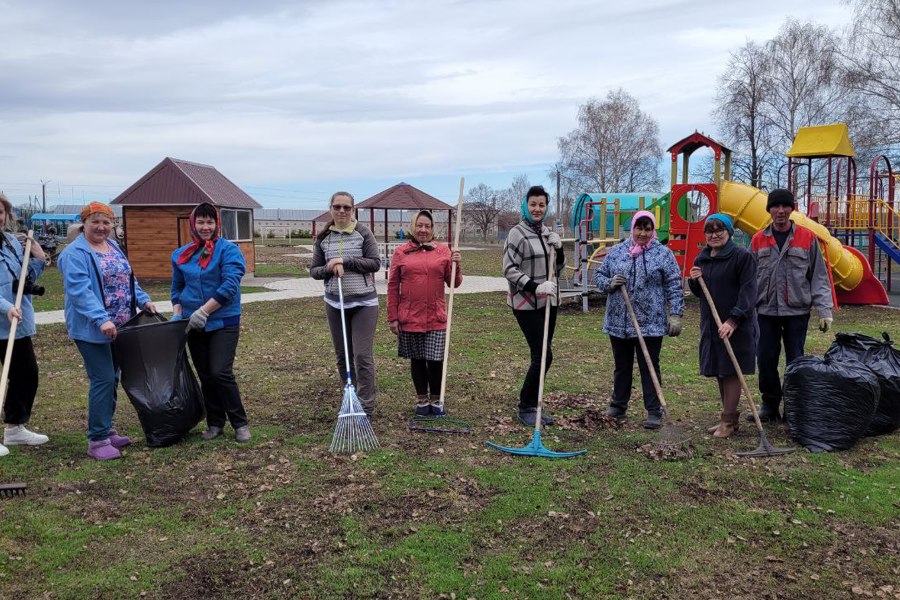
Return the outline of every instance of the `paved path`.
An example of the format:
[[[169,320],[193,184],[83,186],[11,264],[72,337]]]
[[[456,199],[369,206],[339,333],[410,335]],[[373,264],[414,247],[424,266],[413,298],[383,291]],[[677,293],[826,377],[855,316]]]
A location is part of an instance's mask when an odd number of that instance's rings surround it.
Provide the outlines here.
[[[264,301],[273,301],[322,296],[324,289],[323,282],[309,278],[295,278],[272,281],[264,284],[265,287],[274,291],[242,294],[242,304]],[[506,280],[500,277],[468,276],[464,276],[463,285],[455,291],[459,293],[505,292],[508,288]],[[36,324],[41,325],[64,322],[64,315],[62,310],[37,312],[35,318]],[[387,283],[382,272],[376,276],[376,289],[379,295],[385,295],[387,291]],[[165,313],[172,312],[171,303],[167,301],[154,302],[158,310]]]

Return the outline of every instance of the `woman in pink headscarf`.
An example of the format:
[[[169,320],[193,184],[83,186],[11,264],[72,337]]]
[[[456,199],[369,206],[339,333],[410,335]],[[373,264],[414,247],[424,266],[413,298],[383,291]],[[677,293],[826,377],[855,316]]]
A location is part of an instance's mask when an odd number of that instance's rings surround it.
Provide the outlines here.
[[[627,290],[639,323],[656,373],[660,376],[659,359],[663,336],[668,335],[674,337],[680,334],[684,305],[682,277],[673,253],[656,239],[656,219],[650,211],[638,211],[632,219],[631,236],[612,248],[596,274],[596,284],[599,290],[608,294],[603,332],[609,334],[615,363],[613,392],[610,406],[606,414],[617,419],[625,418],[631,392],[634,359],[636,354],[641,377],[644,404],[647,412],[643,427],[656,430],[661,424],[661,407],[631,321],[620,289],[624,286]]]

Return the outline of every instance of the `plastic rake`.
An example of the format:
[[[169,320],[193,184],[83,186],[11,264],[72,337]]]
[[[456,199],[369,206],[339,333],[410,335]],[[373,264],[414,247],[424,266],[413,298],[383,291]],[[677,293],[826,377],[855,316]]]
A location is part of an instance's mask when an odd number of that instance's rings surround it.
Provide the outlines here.
[[[587,450],[568,452],[556,452],[548,449],[542,444],[541,435],[541,422],[546,365],[551,302],[551,298],[547,297],[546,302],[545,319],[538,394],[538,401],[533,439],[528,445],[518,448],[501,446],[487,440],[485,444],[505,453],[522,456],[532,456],[550,458],[568,458],[586,454]],[[555,250],[551,248],[549,256],[550,280],[553,280],[555,260]]]
[[[753,450],[734,453],[738,456],[745,457],[768,457],[784,455],[795,452],[797,447],[779,448],[772,446],[768,440],[763,426],[760,420],[757,408],[753,400],[752,396],[730,342],[729,338],[722,338],[742,387],[744,394],[752,412],[759,435],[759,446]],[[709,291],[702,276],[697,279],[718,329],[722,327],[722,322]]]
[[[358,451],[373,450],[380,447],[368,416],[364,411],[351,380],[350,361],[347,338],[344,304],[341,279],[339,276],[338,285],[347,381],[344,390],[344,394],[332,441],[329,450],[333,453],[353,453]]]

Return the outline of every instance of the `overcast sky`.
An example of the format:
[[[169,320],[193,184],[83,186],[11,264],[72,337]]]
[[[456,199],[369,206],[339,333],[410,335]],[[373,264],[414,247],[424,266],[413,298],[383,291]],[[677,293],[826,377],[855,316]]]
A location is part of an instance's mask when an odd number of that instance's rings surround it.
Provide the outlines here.
[[[663,147],[698,129],[714,134],[709,114],[717,80],[731,52],[749,39],[768,40],[789,15],[839,28],[849,20],[850,9],[836,0],[553,0],[438,0],[277,2],[264,0],[151,1],[0,1],[0,186],[16,204],[41,191],[40,180],[48,180],[48,204],[112,199],[166,156],[213,165],[267,207],[316,208],[324,206],[332,190],[348,189],[360,200],[402,180],[454,204],[461,175],[469,188],[480,182],[504,188],[517,173],[527,173],[533,183],[552,185],[545,172],[557,158],[556,139],[575,127],[578,104],[620,86],[628,90],[659,121]]]

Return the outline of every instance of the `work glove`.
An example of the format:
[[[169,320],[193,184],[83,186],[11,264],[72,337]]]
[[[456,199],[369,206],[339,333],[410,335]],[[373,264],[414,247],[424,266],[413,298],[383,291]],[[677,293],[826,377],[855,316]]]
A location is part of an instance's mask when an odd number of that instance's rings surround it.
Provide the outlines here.
[[[673,315],[668,316],[668,322],[667,335],[671,337],[675,337],[679,336],[682,330],[682,321],[681,317]]]
[[[614,291],[620,287],[626,285],[627,279],[624,275],[620,274],[616,274],[611,278],[610,283],[610,291]]]
[[[819,330],[824,333],[827,333],[831,327],[833,322],[833,318],[827,317],[825,318],[821,318],[819,322]]]
[[[537,286],[535,291],[537,296],[543,297],[544,296],[555,296],[557,292],[557,284],[552,281],[545,281]]]
[[[547,243],[552,246],[558,250],[562,248],[562,241],[559,235],[555,232],[550,232],[547,238]]]
[[[199,308],[191,314],[186,331],[199,330],[203,330],[205,328],[209,314],[201,308]]]

